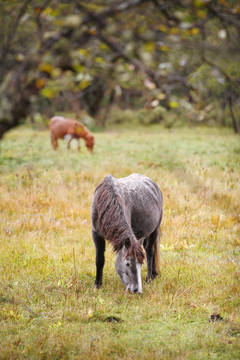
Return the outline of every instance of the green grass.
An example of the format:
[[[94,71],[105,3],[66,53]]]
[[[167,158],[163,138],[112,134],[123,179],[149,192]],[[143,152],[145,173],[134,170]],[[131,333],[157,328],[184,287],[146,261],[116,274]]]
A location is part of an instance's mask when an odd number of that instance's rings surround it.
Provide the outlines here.
[[[0,316],[0,359],[221,359],[239,359],[240,347],[240,138],[227,130],[205,129],[164,129],[158,126],[133,130],[115,129],[108,132],[95,134],[96,142],[94,155],[88,154],[83,144],[81,154],[77,152],[75,143],[70,151],[66,151],[66,144],[62,140],[58,153],[51,149],[48,131],[39,131],[24,127],[10,131],[0,143]],[[110,173],[116,177],[126,176],[134,172],[143,173],[156,181],[162,190],[164,199],[164,211],[161,246],[161,277],[148,285],[144,283],[142,296],[126,293],[115,271],[115,257],[109,245],[107,246],[103,285],[99,291],[94,288],[95,265],[95,251],[91,236],[90,209],[95,187],[102,178]],[[213,313],[221,314],[223,320],[214,322],[208,321]],[[142,270],[142,278],[146,278],[146,263]]]

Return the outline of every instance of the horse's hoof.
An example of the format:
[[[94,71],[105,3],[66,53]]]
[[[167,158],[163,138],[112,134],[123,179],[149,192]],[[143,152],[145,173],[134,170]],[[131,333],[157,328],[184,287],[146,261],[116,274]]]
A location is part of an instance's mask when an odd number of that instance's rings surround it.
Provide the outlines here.
[[[151,280],[150,277],[147,277],[146,279],[146,283],[149,284]]]
[[[96,284],[95,282],[95,288],[98,289],[100,288],[102,284]]]

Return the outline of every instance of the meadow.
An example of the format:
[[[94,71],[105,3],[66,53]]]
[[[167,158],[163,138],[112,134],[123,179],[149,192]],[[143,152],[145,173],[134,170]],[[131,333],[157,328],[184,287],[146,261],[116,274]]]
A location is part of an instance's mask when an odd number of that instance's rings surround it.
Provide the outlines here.
[[[48,129],[41,131],[24,126],[8,132],[0,144],[0,359],[188,359],[240,359],[240,145],[239,136],[232,134],[231,130],[198,128],[165,129],[157,125],[128,130],[117,128],[108,131],[95,133],[96,141],[94,154],[88,153],[83,143],[79,154],[73,140],[71,150],[67,151],[65,142],[60,142],[60,148],[58,152],[52,151]],[[164,212],[161,230],[161,276],[147,285],[144,281],[146,274],[146,263],[142,266],[143,294],[134,295],[126,292],[115,270],[115,256],[109,244],[107,246],[102,288],[98,290],[94,288],[95,268],[95,250],[91,235],[90,209],[94,191],[99,181],[108,174],[123,178],[131,173],[141,173],[153,179],[162,190],[164,202]]]

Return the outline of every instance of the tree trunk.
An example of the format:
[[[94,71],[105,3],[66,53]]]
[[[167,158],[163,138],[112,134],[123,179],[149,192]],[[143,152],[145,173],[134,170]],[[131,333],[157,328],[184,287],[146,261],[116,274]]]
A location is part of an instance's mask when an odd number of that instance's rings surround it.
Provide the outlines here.
[[[231,116],[234,130],[236,133],[240,133],[240,130],[238,126],[236,118],[234,114],[233,108],[233,104],[232,97],[230,96],[228,96],[228,102]]]

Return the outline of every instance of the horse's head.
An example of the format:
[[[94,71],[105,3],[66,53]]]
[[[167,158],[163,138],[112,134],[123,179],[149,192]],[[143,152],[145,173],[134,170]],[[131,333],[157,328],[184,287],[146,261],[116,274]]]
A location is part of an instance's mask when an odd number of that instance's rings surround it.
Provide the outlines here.
[[[87,149],[91,152],[93,152],[94,142],[94,136],[92,134],[88,133],[87,133],[85,137],[85,142]]]
[[[116,270],[122,282],[126,288],[126,290],[129,290],[134,293],[142,293],[141,269],[142,265],[135,256],[132,256],[128,254],[128,250],[130,246],[130,242],[128,238],[120,251],[118,251],[115,264]]]

